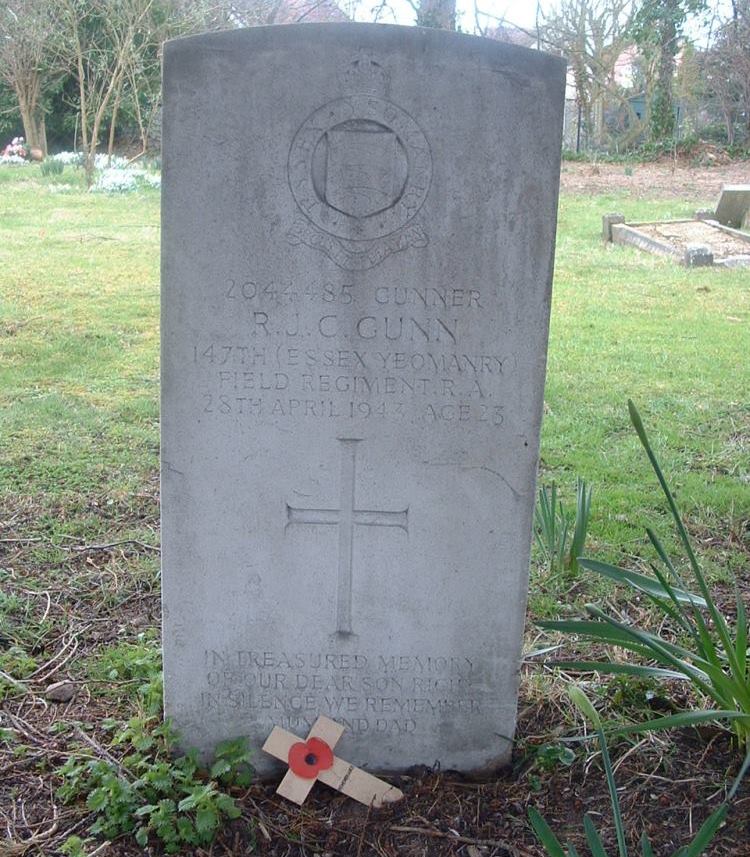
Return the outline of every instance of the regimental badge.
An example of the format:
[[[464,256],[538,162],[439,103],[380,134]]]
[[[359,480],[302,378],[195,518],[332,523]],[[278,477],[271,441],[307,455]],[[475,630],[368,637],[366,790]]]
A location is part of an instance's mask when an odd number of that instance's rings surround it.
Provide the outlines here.
[[[355,59],[340,78],[346,95],[321,107],[308,117],[299,129],[290,148],[288,170],[291,191],[301,212],[286,235],[291,244],[305,244],[323,252],[339,266],[348,270],[364,270],[375,266],[389,255],[409,248],[426,246],[428,238],[417,216],[429,191],[432,169],[430,149],[424,134],[413,118],[401,108],[385,98],[388,87],[388,77],[383,67],[368,56],[362,55]]]

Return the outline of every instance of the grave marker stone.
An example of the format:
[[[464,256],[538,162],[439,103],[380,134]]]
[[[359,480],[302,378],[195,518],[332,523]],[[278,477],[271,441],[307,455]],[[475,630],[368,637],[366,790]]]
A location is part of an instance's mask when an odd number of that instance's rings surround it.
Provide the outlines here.
[[[274,725],[304,736],[320,714],[346,725],[340,754],[354,765],[389,771],[420,763],[469,770],[506,762],[514,729],[543,392],[556,216],[565,65],[549,55],[455,33],[389,26],[308,24],[211,34],[167,43],[164,63],[163,170],[162,461],[165,708],[188,745],[210,754],[218,740],[246,734],[259,749]],[[277,763],[258,751],[255,764],[263,774]]]
[[[750,209],[750,185],[726,185],[722,188],[716,210],[716,220],[720,223],[737,229],[742,228],[743,221]]]

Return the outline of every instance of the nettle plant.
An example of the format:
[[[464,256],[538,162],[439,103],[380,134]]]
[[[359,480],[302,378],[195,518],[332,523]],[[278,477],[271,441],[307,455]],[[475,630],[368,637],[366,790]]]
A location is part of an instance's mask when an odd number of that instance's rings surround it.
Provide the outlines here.
[[[240,818],[241,812],[234,799],[225,789],[233,787],[247,787],[251,781],[250,757],[245,738],[224,742],[217,747],[214,761],[209,771],[203,770],[194,751],[175,758],[170,753],[177,737],[168,722],[158,724],[143,718],[133,718],[114,738],[113,745],[126,748],[121,761],[72,758],[57,771],[64,781],[57,794],[68,802],[85,796],[87,806],[97,817],[89,832],[111,838],[132,833],[140,846],[145,847],[152,836],[161,841],[167,854],[182,853],[186,846],[203,847],[210,845],[224,821]]]

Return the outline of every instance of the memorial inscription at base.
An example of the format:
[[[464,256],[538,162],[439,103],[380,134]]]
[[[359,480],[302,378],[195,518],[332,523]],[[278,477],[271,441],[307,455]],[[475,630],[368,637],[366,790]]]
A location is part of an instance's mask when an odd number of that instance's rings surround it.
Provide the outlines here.
[[[454,33],[388,26],[307,24],[205,35],[167,43],[164,68],[162,391],[162,534],[165,706],[185,744],[209,754],[219,740],[246,734],[258,749],[274,725],[305,735],[321,713],[345,725],[341,754],[355,765],[390,771],[419,763],[473,771],[506,762],[514,732],[543,391],[559,174],[564,62],[548,55]],[[262,774],[277,764],[258,752],[256,765]]]

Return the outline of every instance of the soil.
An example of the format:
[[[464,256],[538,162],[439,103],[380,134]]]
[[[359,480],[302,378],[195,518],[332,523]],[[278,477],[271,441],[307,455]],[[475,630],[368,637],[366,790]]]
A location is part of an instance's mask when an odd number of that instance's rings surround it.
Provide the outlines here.
[[[689,244],[695,244],[707,246],[713,251],[715,261],[738,256],[750,257],[750,236],[745,240],[724,232],[702,221],[690,221],[688,222],[667,222],[648,224],[640,224],[635,227],[638,231],[658,241],[670,244],[680,251],[681,256]]]
[[[750,184],[750,160],[732,161],[709,167],[696,165],[694,160],[681,160],[628,164],[564,162],[561,175],[561,188],[563,192],[588,195],[603,194],[615,192],[627,192],[635,198],[672,198],[695,202],[715,204],[723,184]]]

